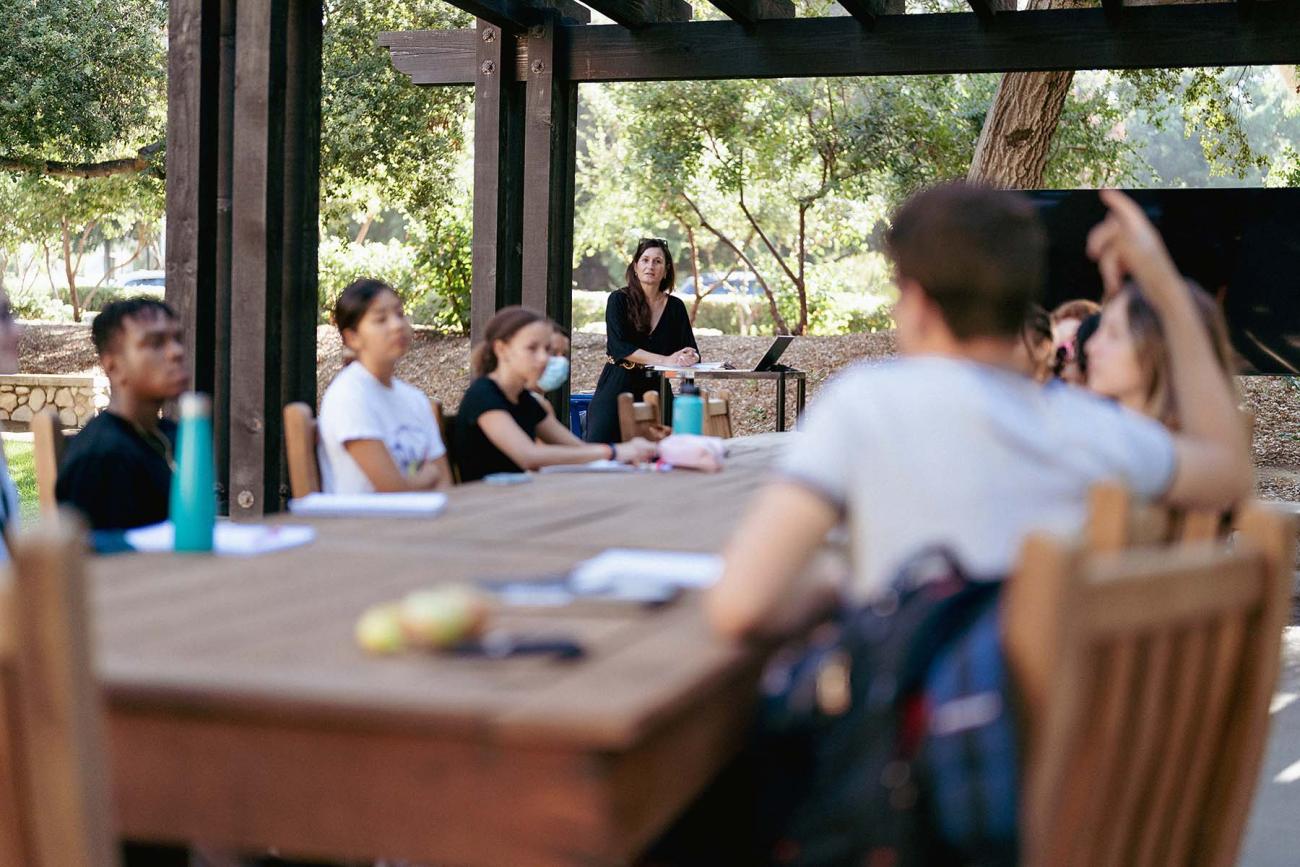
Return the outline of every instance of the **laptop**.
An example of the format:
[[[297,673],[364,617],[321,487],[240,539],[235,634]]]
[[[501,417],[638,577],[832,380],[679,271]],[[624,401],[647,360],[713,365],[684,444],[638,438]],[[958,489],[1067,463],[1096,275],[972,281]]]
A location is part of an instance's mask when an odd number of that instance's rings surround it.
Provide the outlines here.
[[[793,336],[785,335],[776,338],[765,354],[754,368],[755,372],[771,371],[777,369],[777,362],[794,338]]]

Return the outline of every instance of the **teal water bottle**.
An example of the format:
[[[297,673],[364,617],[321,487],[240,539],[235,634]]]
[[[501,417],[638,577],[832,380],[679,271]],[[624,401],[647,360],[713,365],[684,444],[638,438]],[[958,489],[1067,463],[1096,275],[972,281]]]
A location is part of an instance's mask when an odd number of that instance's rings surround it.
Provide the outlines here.
[[[175,533],[175,550],[179,552],[212,552],[216,509],[211,409],[210,399],[206,395],[190,392],[180,398],[180,422],[177,445],[177,464],[172,477],[169,510]]]
[[[703,429],[703,401],[692,378],[687,378],[682,385],[680,394],[676,397],[673,403],[673,433],[678,434],[701,434]]]

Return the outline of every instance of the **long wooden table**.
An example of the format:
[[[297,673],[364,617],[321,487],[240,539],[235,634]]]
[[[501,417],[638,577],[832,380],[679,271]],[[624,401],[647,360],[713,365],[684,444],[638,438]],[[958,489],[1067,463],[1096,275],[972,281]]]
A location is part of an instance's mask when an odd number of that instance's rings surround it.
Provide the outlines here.
[[[99,558],[90,565],[98,633],[98,666],[106,694],[117,807],[124,835],[137,839],[208,844],[326,859],[402,858],[457,865],[597,865],[626,863],[660,834],[735,752],[750,716],[759,654],[712,637],[694,594],[657,611],[584,601],[561,609],[511,609],[499,621],[521,632],[575,636],[589,651],[584,660],[460,658],[418,653],[379,659],[357,650],[351,632],[364,607],[440,581],[533,576],[562,571],[610,546],[717,551],[775,458],[782,434],[739,439],[722,474],[539,475],[528,485],[504,488],[475,484],[455,489],[446,512],[436,519],[316,520],[320,538],[310,546],[250,559],[146,554]]]

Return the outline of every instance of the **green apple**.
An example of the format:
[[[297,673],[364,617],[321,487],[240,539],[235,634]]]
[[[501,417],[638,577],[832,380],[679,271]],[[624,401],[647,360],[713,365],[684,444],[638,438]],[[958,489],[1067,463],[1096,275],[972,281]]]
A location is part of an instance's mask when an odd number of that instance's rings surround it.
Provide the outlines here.
[[[399,618],[405,638],[413,645],[435,648],[447,647],[479,635],[486,624],[488,613],[488,605],[483,595],[473,588],[460,585],[447,585],[441,587],[413,592],[401,600]]]
[[[400,619],[400,606],[394,602],[369,607],[360,617],[355,628],[355,638],[360,647],[369,652],[379,654],[392,654],[402,651],[406,646],[405,638]]]

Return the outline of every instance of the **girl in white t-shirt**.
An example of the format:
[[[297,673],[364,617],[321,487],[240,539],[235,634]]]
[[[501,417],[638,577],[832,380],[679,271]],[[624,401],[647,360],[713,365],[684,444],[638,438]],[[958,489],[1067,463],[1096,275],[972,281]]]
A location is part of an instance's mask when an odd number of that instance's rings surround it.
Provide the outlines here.
[[[323,490],[333,493],[399,492],[443,489],[450,485],[451,475],[445,449],[428,397],[418,389],[394,377],[395,364],[409,351],[413,333],[397,293],[382,281],[366,278],[355,281],[344,290],[335,304],[334,319],[347,351],[354,357],[333,380],[322,398],[318,424],[320,438],[319,453]]]

